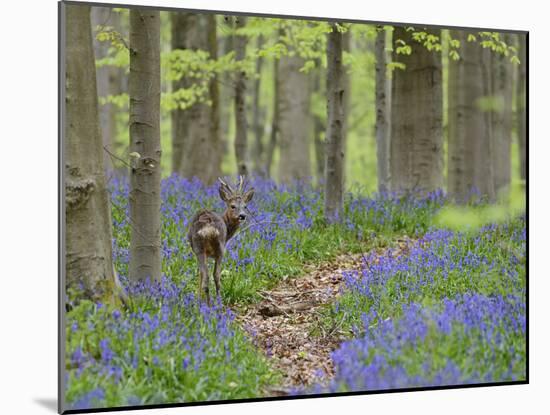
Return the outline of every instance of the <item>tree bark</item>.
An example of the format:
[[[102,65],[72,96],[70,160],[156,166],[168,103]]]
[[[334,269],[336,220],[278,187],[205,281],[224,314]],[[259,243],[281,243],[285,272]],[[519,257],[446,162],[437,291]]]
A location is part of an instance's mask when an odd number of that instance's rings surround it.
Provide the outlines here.
[[[527,178],[527,131],[526,127],[527,123],[526,102],[526,84],[527,66],[528,66],[526,50],[527,50],[527,39],[526,35],[518,35],[520,65],[518,69],[518,76],[516,86],[516,108],[518,139],[520,158],[520,177],[524,182]]]
[[[376,113],[375,130],[377,150],[377,166],[378,192],[384,192],[389,191],[390,187],[390,123],[391,89],[391,81],[386,75],[386,65],[390,59],[386,50],[386,32],[382,26],[379,26],[375,43],[375,57],[376,61],[375,68],[375,85]]]
[[[232,113],[234,97],[234,89],[233,75],[228,71],[224,71],[221,76],[220,95],[220,137],[222,152],[222,154],[226,154],[229,150],[229,131],[232,118]],[[222,52],[221,55],[226,55],[234,50],[233,39],[233,35],[227,35],[220,39],[221,48]],[[233,25],[233,16],[224,16],[224,28],[221,32],[228,31],[232,31]]]
[[[487,93],[489,78],[488,68],[484,58],[484,51],[477,42],[469,42],[467,39],[469,32],[461,30],[451,31],[452,38],[460,41],[460,60],[449,59],[448,104],[448,163],[447,182],[448,192],[458,203],[464,203],[468,201],[474,190],[491,200],[494,196],[491,162],[490,128],[487,115],[480,106],[480,101]]]
[[[279,180],[284,183],[289,183],[296,179],[301,180],[310,178],[311,174],[309,142],[309,138],[311,133],[310,124],[311,117],[309,111],[311,93],[308,75],[298,70],[304,65],[304,60],[297,56],[285,56],[280,59],[278,65],[278,95],[279,151]]]
[[[474,160],[473,158],[474,168],[480,178],[475,187],[481,194],[487,196],[489,201],[495,201],[494,175],[493,154],[493,112],[482,106],[480,106],[484,113],[483,119],[485,126],[485,134],[483,140],[477,140],[474,150],[476,153]],[[492,53],[489,48],[482,51],[482,61],[484,98],[492,96],[492,79],[494,75],[492,68]]]
[[[324,211],[326,220],[330,223],[342,220],[343,213],[344,167],[345,129],[345,95],[349,93],[345,88],[345,74],[342,60],[343,40],[343,34],[337,30],[337,24],[332,24],[332,31],[328,34],[327,51],[327,119],[326,150]]]
[[[512,123],[513,77],[513,72],[514,68],[508,57],[493,52],[492,59],[492,92],[493,102],[492,125],[494,182],[494,188],[497,193],[509,187],[511,178],[511,157]],[[511,35],[504,35],[504,41],[510,45]]]
[[[392,190],[400,192],[421,191],[432,191],[443,187],[443,146],[442,123],[442,69],[441,56],[438,52],[429,51],[421,44],[415,42],[404,27],[396,27],[394,31],[394,43],[399,39],[404,40],[412,49],[412,53],[408,55],[397,54],[394,47],[393,61],[401,62],[406,65],[406,70],[396,69],[393,74],[392,85],[391,116],[390,170]],[[433,32],[438,36],[440,30]]]
[[[198,177],[203,183],[212,184],[221,173],[221,154],[219,128],[219,87],[216,79],[211,79],[208,86],[208,95],[211,105],[205,102],[198,102],[186,109],[177,109],[172,112],[172,170],[184,177]],[[204,50],[209,52],[211,58],[217,59],[217,41],[215,16],[189,13],[172,13],[172,49]],[[183,78],[173,83],[173,89],[189,88],[193,83],[193,79],[183,77]]]
[[[102,139],[99,122],[96,77],[90,18],[90,7],[78,5],[66,5],[66,60],[65,99],[64,103],[66,111],[65,136],[65,165],[66,257],[66,289],[79,292],[79,298],[86,298],[95,301],[115,302],[117,281],[112,260],[112,237],[109,195],[105,185]]]
[[[117,132],[116,125],[116,117],[119,109],[114,105],[110,103],[99,106],[99,112],[101,132],[103,139],[103,145],[113,151]],[[106,97],[109,95],[115,95],[120,93],[120,79],[121,69],[113,66],[104,66],[97,69],[96,73],[98,94],[99,97]],[[115,12],[110,8],[102,7],[94,7],[91,9],[92,31],[92,36],[96,27],[100,25],[113,27],[116,31],[119,25],[119,14]],[[93,35],[94,54],[96,58],[103,58],[107,57],[110,46],[110,42],[100,42]],[[107,171],[113,171],[115,167],[108,153],[104,151],[104,166]]]
[[[247,131],[248,127],[247,122],[245,101],[246,99],[246,73],[243,71],[237,71],[235,83],[235,125],[236,129],[235,144],[235,153],[237,165],[237,173],[245,176],[249,174],[249,163],[248,146]],[[234,41],[235,47],[235,56],[237,61],[242,61],[245,59],[246,47],[246,37],[243,35],[235,35]],[[247,19],[243,16],[237,16],[235,26],[237,30],[245,26]]]
[[[160,141],[160,17],[159,12],[148,9],[130,9],[130,61],[129,84],[130,108],[129,120],[130,132],[130,153],[139,153],[139,157],[133,158],[133,165],[130,174],[130,192],[129,196],[131,232],[130,251],[129,278],[134,281],[153,280],[161,280],[161,238],[160,205],[161,154]]]
[[[218,179],[221,175],[221,167],[224,153],[223,148],[223,144],[220,137],[220,89],[218,79],[215,77],[209,81],[209,93],[211,104],[209,111],[210,145],[209,147],[212,151],[212,162],[209,166],[209,176],[206,180],[207,183],[212,183]],[[217,28],[216,15],[210,14],[205,16],[206,20],[208,39],[208,50],[211,58],[217,61],[218,55]]]
[[[317,177],[319,180],[324,179],[325,155],[325,142],[324,138],[326,133],[326,123],[323,116],[322,118],[319,114],[313,114],[313,121],[314,141],[316,168]],[[325,96],[326,92],[323,83],[326,87],[326,83],[321,82],[322,75],[325,75],[322,69],[320,59],[316,63],[316,68],[311,71],[313,90],[319,93],[319,96]]]
[[[176,109],[171,112],[172,126],[172,171],[181,175],[182,156],[184,147],[189,139],[189,133],[188,131],[190,122],[189,118],[190,112],[182,109]],[[188,43],[192,43],[191,31],[189,27],[188,21],[191,15],[186,13],[178,13],[174,12],[170,14],[171,20],[171,47],[173,51],[179,49],[183,50],[188,48]],[[185,76],[177,80],[172,82],[172,90],[175,91],[189,87],[189,81]]]
[[[264,118],[265,114],[263,109],[260,104],[261,84],[261,74],[263,63],[263,57],[257,57],[256,60],[255,72],[257,76],[254,80],[253,85],[252,121],[255,140],[253,155],[254,165],[254,169],[256,173],[265,176],[264,165],[264,147],[263,143],[264,125]],[[257,48],[261,49],[263,45],[263,36],[260,35],[257,40]]]
[[[278,77],[278,66],[279,62],[278,59],[274,59],[273,64],[273,91],[274,89],[273,98],[273,114],[270,135],[270,139],[266,151],[265,172],[266,170],[267,177],[271,177],[271,167],[273,163],[273,157],[277,142],[277,138],[279,131],[279,100]]]

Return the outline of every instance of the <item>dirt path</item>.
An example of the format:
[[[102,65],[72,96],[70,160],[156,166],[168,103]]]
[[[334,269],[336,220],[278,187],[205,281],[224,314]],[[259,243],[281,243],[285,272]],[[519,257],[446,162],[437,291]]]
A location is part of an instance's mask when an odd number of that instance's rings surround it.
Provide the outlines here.
[[[266,391],[271,395],[284,395],[292,388],[307,386],[320,381],[321,377],[326,381],[335,374],[330,354],[346,337],[338,327],[324,328],[320,323],[320,309],[336,300],[344,284],[343,271],[362,270],[364,254],[343,254],[329,262],[306,266],[306,273],[299,277],[286,279],[273,289],[261,292],[262,301],[237,312],[237,320],[251,336],[256,344],[269,357],[274,368],[279,369],[284,376],[280,387]],[[411,241],[407,239],[397,240],[397,246],[392,255],[401,255],[411,246]],[[386,254],[384,250],[379,250],[376,257]]]

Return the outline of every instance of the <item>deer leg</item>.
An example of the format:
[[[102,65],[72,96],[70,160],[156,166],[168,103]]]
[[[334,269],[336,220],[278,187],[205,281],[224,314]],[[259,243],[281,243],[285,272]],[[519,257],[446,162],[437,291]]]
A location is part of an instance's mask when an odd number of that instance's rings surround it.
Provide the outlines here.
[[[205,252],[201,254],[197,255],[199,266],[200,279],[199,282],[199,295],[202,299],[203,293],[206,298],[208,304],[210,305],[209,290],[209,282],[208,277],[207,260]]]
[[[214,279],[216,291],[216,294],[219,299],[220,295],[220,283],[221,263],[221,257],[216,257],[215,259],[214,272]]]
[[[214,275],[214,279],[216,290],[217,297],[220,298],[221,293],[220,292],[220,284],[221,264],[225,249],[224,244],[220,242],[219,242],[216,256],[215,257]]]
[[[202,276],[202,272],[201,267],[199,262],[198,269],[199,273],[198,274],[198,297],[201,298],[202,294],[202,284],[203,280]]]

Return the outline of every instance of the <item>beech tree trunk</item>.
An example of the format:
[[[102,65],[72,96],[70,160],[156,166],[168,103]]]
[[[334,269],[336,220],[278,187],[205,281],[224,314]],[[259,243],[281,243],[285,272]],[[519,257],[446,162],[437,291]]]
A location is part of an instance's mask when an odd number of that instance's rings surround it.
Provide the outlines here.
[[[271,177],[271,167],[273,163],[273,157],[277,142],[277,136],[279,132],[279,102],[278,75],[278,59],[274,59],[273,64],[273,86],[274,90],[273,99],[273,116],[271,126],[270,137],[268,145],[266,151],[266,160],[265,169],[267,177]]]
[[[316,169],[317,178],[319,179],[324,178],[325,158],[325,145],[326,123],[323,116],[322,118],[319,114],[313,114],[313,126],[314,138]],[[313,91],[318,92],[321,97],[326,95],[325,87],[326,83],[321,82],[322,75],[325,75],[322,69],[320,59],[316,63],[316,68],[311,71]]]
[[[476,150],[478,152],[477,156],[473,161],[475,168],[479,175],[480,179],[478,183],[475,187],[482,195],[486,195],[489,201],[495,201],[494,175],[493,156],[493,112],[482,105],[480,105],[484,113],[485,133],[484,140],[475,141],[477,145]],[[492,96],[492,79],[494,75],[492,65],[492,53],[490,49],[483,49],[482,54],[483,85],[484,95],[487,98]]]
[[[375,57],[376,61],[375,68],[375,99],[376,113],[375,130],[377,150],[377,166],[378,192],[384,192],[389,191],[390,187],[390,118],[391,92],[391,81],[386,75],[386,65],[390,59],[386,50],[386,32],[381,25],[378,30],[375,42]]]
[[[279,134],[278,138],[279,150],[279,180],[284,183],[289,183],[296,179],[309,179],[311,175],[309,140],[311,131],[310,126],[311,117],[309,112],[310,100],[310,87],[308,75],[299,71],[304,64],[304,60],[297,56],[283,56],[278,62],[278,112]]]
[[[463,203],[468,201],[474,190],[491,199],[494,197],[491,162],[490,128],[487,115],[480,105],[481,100],[487,93],[488,88],[487,83],[490,69],[484,60],[484,51],[477,42],[469,42],[467,38],[469,33],[462,30],[452,30],[451,37],[460,41],[459,60],[449,59],[448,104],[448,164],[447,181],[448,193],[458,202]]]
[[[172,172],[181,174],[182,157],[183,150],[189,137],[190,112],[182,109],[176,109],[171,112],[172,128]],[[188,48],[188,44],[193,41],[191,26],[188,22],[191,18],[192,14],[174,12],[170,14],[171,20],[171,47],[173,51],[179,49],[183,50]],[[175,91],[189,87],[189,81],[185,76],[177,80],[172,82],[172,90]]]
[[[337,26],[333,23],[332,30],[328,35],[327,50],[327,118],[326,151],[324,212],[326,220],[331,223],[341,220],[343,215],[344,168],[345,128],[345,115],[344,110],[347,91],[345,89],[345,74],[342,60],[343,40],[343,34],[337,30]]]
[[[248,127],[246,113],[246,73],[243,71],[237,71],[235,83],[235,126],[236,130],[235,143],[235,153],[237,165],[237,171],[239,175],[249,175],[248,145],[247,132]],[[235,35],[234,41],[235,49],[235,56],[237,61],[242,61],[245,59],[246,47],[246,37],[242,35]],[[236,29],[244,27],[247,19],[243,16],[237,16],[235,24]]]
[[[219,83],[217,78],[212,78],[209,83],[209,93],[211,104],[209,108],[209,127],[210,133],[209,148],[212,152],[212,163],[209,163],[209,176],[204,180],[208,183],[214,183],[222,174],[221,169],[224,151],[220,133],[220,90]],[[218,58],[217,25],[215,14],[210,14],[205,16],[208,36],[208,50],[211,58],[215,60]]]
[[[219,127],[219,87],[215,78],[209,82],[208,97],[213,105],[202,102],[198,102],[186,109],[177,109],[172,112],[172,167],[173,171],[185,177],[191,177],[195,176],[205,183],[212,184],[221,173],[221,159]],[[213,59],[217,59],[217,41],[215,16],[186,13],[172,13],[172,49],[207,50]],[[195,80],[185,77],[173,83],[173,89],[189,88]]]
[[[394,49],[392,60],[406,64],[406,70],[397,69],[393,71],[391,106],[390,170],[392,191],[432,191],[443,187],[443,145],[442,122],[442,66],[440,53],[429,51],[422,45],[413,40],[404,27],[396,27],[394,31],[394,43],[399,39],[403,40],[413,49],[410,55],[397,54]],[[433,33],[439,35],[441,31],[437,30]]]
[[[95,58],[99,59],[107,57],[110,46],[110,42],[100,42],[95,37],[95,30],[97,26],[104,26],[111,27],[115,30],[119,30],[120,22],[120,16],[110,8],[102,7],[93,7],[91,10],[92,32]],[[103,139],[103,145],[108,148],[111,152],[115,150],[115,144],[117,132],[117,128],[116,119],[118,111],[118,107],[110,102],[99,106],[99,112],[101,132]],[[96,70],[98,97],[106,97],[109,95],[116,95],[121,93],[121,81],[122,69],[112,66],[102,66]],[[116,168],[109,154],[104,150],[104,166],[107,171],[111,171]]]
[[[526,52],[527,46],[527,35],[518,35],[520,65],[518,69],[518,76],[516,86],[516,108],[517,122],[518,140],[520,156],[520,177],[524,182],[527,178],[527,131],[526,127],[527,123],[526,102],[526,85],[527,65],[528,65]]]
[[[130,9],[130,64],[129,81],[130,115],[129,121],[130,131],[130,152],[140,155],[133,158],[130,176],[130,192],[129,196],[131,232],[130,251],[129,278],[135,281],[152,280],[161,280],[161,244],[160,199],[161,159],[160,136],[160,13],[149,9]]]
[[[494,182],[494,188],[497,193],[509,187],[511,178],[511,151],[512,129],[513,73],[514,68],[509,58],[500,54],[492,53],[492,90],[493,102],[492,125]],[[504,35],[504,41],[510,45],[511,35]]]
[[[264,157],[264,148],[263,139],[265,110],[260,106],[261,83],[261,74],[263,63],[263,57],[257,57],[256,60],[255,72],[257,76],[253,82],[253,86],[252,121],[255,140],[253,155],[254,169],[257,174],[265,175],[264,166],[265,166]],[[257,48],[260,49],[263,45],[263,36],[260,35],[257,40]]]
[[[221,76],[220,89],[220,138],[222,151],[225,155],[229,150],[229,132],[231,120],[234,98],[234,76],[228,71],[224,71]],[[226,55],[234,50],[233,40],[234,40],[232,35],[227,35],[220,39],[221,53],[222,56]],[[233,16],[225,16],[224,19],[223,28],[220,32],[222,33],[231,31],[233,27]]]
[[[94,301],[115,302],[117,282],[112,260],[112,237],[109,195],[105,185],[102,139],[100,130],[95,66],[90,19],[90,7],[79,5],[66,5],[66,24],[65,111],[66,115],[65,132],[65,196],[66,230],[65,234],[66,250],[66,290],[76,290],[80,297]]]

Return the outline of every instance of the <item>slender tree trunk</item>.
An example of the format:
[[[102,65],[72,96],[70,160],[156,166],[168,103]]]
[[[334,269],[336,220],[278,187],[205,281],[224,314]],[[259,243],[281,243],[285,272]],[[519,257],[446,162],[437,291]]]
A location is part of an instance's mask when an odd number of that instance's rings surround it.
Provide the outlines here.
[[[333,23],[332,30],[328,35],[327,52],[327,118],[325,184],[325,196],[324,207],[326,220],[331,223],[341,220],[343,215],[344,166],[345,113],[344,115],[345,97],[349,92],[345,90],[345,74],[342,60],[343,40],[343,34],[337,30],[337,26]]]
[[[492,129],[493,145],[494,188],[497,193],[509,187],[511,178],[511,157],[512,123],[513,78],[513,72],[514,68],[508,57],[500,54],[493,53],[492,58],[492,90],[493,100]],[[511,35],[504,35],[504,41],[508,44],[510,44]]]
[[[66,112],[65,135],[65,157],[66,261],[66,288],[78,291],[79,297],[99,301],[114,302],[117,282],[112,260],[112,237],[109,195],[105,185],[102,139],[100,131],[95,66],[90,19],[90,7],[79,5],[66,5],[66,62],[65,103]]]
[[[309,113],[310,99],[311,94],[308,75],[299,71],[305,61],[297,56],[285,56],[280,59],[278,65],[278,90],[279,98],[278,102],[279,142],[279,180],[284,183],[289,183],[296,179],[308,179],[311,175],[309,140],[311,132],[310,127],[311,118]]]
[[[343,128],[344,126],[343,135],[343,147],[345,151],[346,143],[346,139],[348,132],[348,116],[351,100],[351,74],[343,66],[343,88],[345,92],[343,99]],[[348,53],[352,52],[351,48],[352,40],[351,34],[351,30],[348,30],[342,34],[342,51]],[[345,167],[344,169],[344,176],[345,174]]]
[[[221,166],[223,158],[223,144],[220,137],[220,90],[219,83],[217,78],[212,78],[209,83],[209,94],[211,102],[209,109],[210,144],[209,148],[212,152],[212,163],[209,164],[209,174],[206,182],[211,183],[218,179],[221,175]],[[208,39],[208,50],[211,58],[215,60],[218,58],[217,25],[215,14],[205,15],[206,20]]]
[[[118,108],[109,102],[99,107],[100,126],[103,139],[103,145],[113,151],[116,135],[116,117]],[[120,93],[120,69],[112,66],[104,66],[97,69],[97,81],[98,97],[104,97]],[[92,31],[94,36],[97,26],[109,26],[118,29],[119,14],[115,12],[110,8],[100,7],[94,7],[91,9]],[[93,36],[94,52],[96,58],[98,59],[107,57],[110,46],[110,42],[100,42]],[[115,168],[108,153],[104,151],[104,166],[107,171],[111,171]]]
[[[391,113],[390,170],[392,191],[431,191],[443,187],[443,145],[442,122],[442,71],[441,54],[429,51],[422,45],[414,41],[404,27],[396,27],[394,31],[394,42],[401,38],[413,49],[411,55],[393,54],[393,60],[405,64],[406,70],[396,69],[393,74],[392,84]],[[435,34],[439,35],[440,31],[436,29]]]
[[[139,154],[132,161],[133,165],[130,174],[130,221],[132,225],[130,247],[129,279],[136,281],[142,281],[148,278],[152,280],[161,280],[161,239],[160,206],[161,153],[160,140],[160,17],[159,12],[148,9],[130,9],[130,64],[129,81],[130,115],[129,121],[130,131],[130,152]]]
[[[180,109],[174,110],[172,114],[173,170],[185,177],[191,177],[195,176],[205,183],[212,184],[221,173],[221,158],[219,128],[219,87],[216,79],[212,79],[208,86],[208,97],[211,101],[211,105],[205,102],[198,102],[184,110]],[[215,17],[208,15],[202,15],[187,13],[172,13],[172,49],[207,50],[213,59],[217,59],[217,39]],[[188,88],[193,84],[193,79],[183,78],[174,83],[173,89]]]
[[[318,180],[324,179],[325,155],[325,142],[324,138],[326,133],[326,123],[323,117],[318,114],[313,114],[314,147],[315,148],[316,170]],[[319,96],[326,96],[325,88],[322,86],[327,84],[320,81],[325,72],[322,69],[320,59],[316,63],[316,68],[311,71],[313,90],[319,94]]]
[[[220,137],[222,150],[222,154],[226,154],[229,150],[229,135],[230,123],[232,118],[231,115],[234,99],[234,85],[233,76],[229,71],[225,71],[221,76],[220,95]],[[234,50],[233,39],[233,35],[227,35],[220,40],[222,52],[221,55],[226,55]],[[233,21],[231,16],[227,16],[224,20],[224,30],[227,32],[231,31],[233,26]]]
[[[189,139],[189,112],[182,109],[176,109],[171,112],[172,124],[172,171],[175,173],[181,173],[182,156],[186,143]],[[188,20],[190,15],[186,13],[180,13],[174,12],[170,14],[171,18],[171,44],[172,50],[182,49],[187,49],[191,38]],[[187,78],[183,77],[178,80],[172,82],[172,90],[175,91],[189,87],[189,82]]]
[[[519,54],[520,64],[518,70],[518,75],[516,87],[516,104],[518,140],[520,157],[520,177],[524,182],[527,178],[527,169],[526,165],[527,159],[527,134],[526,123],[527,119],[526,106],[526,83],[527,65],[528,65],[526,52],[527,46],[527,39],[526,35],[517,35],[519,44]]]
[[[476,147],[473,149],[475,158],[473,159],[474,169],[478,178],[474,186],[481,194],[487,196],[489,201],[495,201],[494,175],[493,156],[493,112],[482,105],[480,107],[484,113],[483,119],[485,126],[485,133],[482,140],[476,140]],[[487,48],[482,51],[482,61],[484,97],[492,97],[492,79],[494,75],[492,68],[492,52]]]
[[[248,126],[247,124],[245,98],[246,100],[246,73],[243,71],[239,71],[236,75],[235,94],[235,124],[236,128],[235,147],[235,153],[237,164],[237,170],[239,175],[249,175],[248,145],[247,132]],[[241,61],[245,60],[246,46],[246,37],[243,35],[235,35],[234,43],[236,60]],[[243,15],[236,18],[236,29],[244,27],[246,23],[246,19]]]
[[[277,137],[279,130],[279,99],[278,76],[278,67],[279,61],[276,59],[274,59],[273,64],[273,91],[274,89],[273,98],[273,116],[271,125],[270,138],[267,148],[266,153],[266,160],[265,169],[267,177],[271,177],[271,167],[273,163],[273,158],[275,149],[277,142]]]
[[[377,166],[378,188],[378,192],[387,192],[390,188],[390,123],[391,89],[391,81],[386,75],[386,65],[390,59],[386,50],[386,32],[382,26],[379,26],[375,43],[375,57],[376,61],[375,68],[375,79],[376,121],[375,128],[377,151]]]
[[[263,57],[257,57],[256,61],[255,72],[257,76],[254,80],[253,85],[253,129],[255,138],[255,142],[253,155],[255,172],[258,174],[265,175],[264,168],[265,164],[264,159],[264,147],[263,143],[264,123],[264,111],[260,104],[261,84],[261,74],[263,63]],[[260,49],[263,45],[263,36],[260,35],[257,40],[257,48]]]

